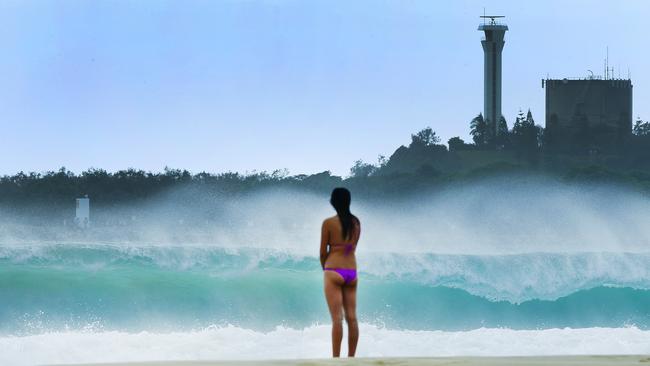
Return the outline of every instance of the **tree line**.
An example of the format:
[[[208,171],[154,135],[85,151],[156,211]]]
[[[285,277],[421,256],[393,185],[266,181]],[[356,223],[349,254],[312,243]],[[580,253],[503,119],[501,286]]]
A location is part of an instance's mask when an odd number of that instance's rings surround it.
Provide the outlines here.
[[[131,168],[114,172],[92,168],[77,174],[62,167],[57,171],[20,173],[0,177],[0,216],[4,211],[17,212],[32,217],[61,217],[71,215],[74,199],[88,195],[94,208],[141,204],[171,190],[183,189],[187,192],[201,192],[194,195],[188,194],[185,204],[199,206],[204,195],[236,197],[258,189],[271,188],[287,188],[304,190],[327,195],[332,187],[343,184],[355,190],[358,196],[371,198],[396,196],[488,175],[535,169],[567,179],[603,179],[629,182],[650,188],[650,123],[637,118],[632,129],[632,134],[622,150],[616,156],[600,161],[588,156],[571,162],[558,169],[560,159],[553,159],[555,152],[551,147],[553,135],[536,123],[531,112],[524,113],[520,111],[511,129],[503,118],[499,124],[499,133],[492,135],[490,123],[479,114],[469,122],[471,142],[467,143],[459,137],[448,139],[448,146],[442,144],[440,136],[431,128],[427,127],[411,135],[409,146],[399,146],[391,156],[379,156],[376,163],[367,163],[361,160],[355,161],[347,177],[337,176],[328,171],[310,175],[289,175],[286,170],[246,173],[228,172],[216,174],[204,172],[193,174],[186,170],[165,168],[163,172],[150,172]],[[480,160],[487,155],[496,156],[496,160]],[[515,158],[499,160],[501,156]]]

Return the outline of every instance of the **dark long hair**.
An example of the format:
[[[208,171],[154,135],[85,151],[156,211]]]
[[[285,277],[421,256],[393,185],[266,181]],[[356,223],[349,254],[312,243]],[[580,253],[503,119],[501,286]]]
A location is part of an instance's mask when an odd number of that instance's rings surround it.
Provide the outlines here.
[[[351,195],[348,189],[342,187],[338,187],[332,190],[330,202],[336,211],[342,226],[342,232],[344,240],[348,239],[352,234],[353,230],[359,222],[358,218],[350,212]]]

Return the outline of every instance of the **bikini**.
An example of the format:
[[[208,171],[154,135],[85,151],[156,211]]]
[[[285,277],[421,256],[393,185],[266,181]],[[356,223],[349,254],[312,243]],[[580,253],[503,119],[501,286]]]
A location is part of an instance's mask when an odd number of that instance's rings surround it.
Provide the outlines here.
[[[356,269],[346,268],[332,268],[328,267],[323,269],[324,271],[326,270],[333,271],[337,273],[344,279],[344,283],[347,284],[353,281],[357,278],[357,273]],[[336,243],[334,244],[330,244],[330,246],[339,246],[343,245],[345,248],[344,255],[348,255],[355,249],[355,244],[349,243],[348,244],[342,243]]]

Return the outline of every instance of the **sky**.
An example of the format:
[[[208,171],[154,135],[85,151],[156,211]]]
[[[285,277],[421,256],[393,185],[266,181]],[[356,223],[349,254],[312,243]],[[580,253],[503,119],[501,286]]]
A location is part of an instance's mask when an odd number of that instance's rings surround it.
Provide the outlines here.
[[[445,142],[456,135],[470,142],[468,122],[483,109],[483,55],[478,28],[483,11],[504,15],[509,28],[503,53],[503,113],[511,127],[518,111],[530,108],[538,124],[544,125],[544,94],[541,78],[586,77],[590,70],[601,76],[607,47],[610,66],[625,79],[630,71],[634,89],[634,118],[650,119],[650,80],[647,18],[650,13],[650,0],[603,1],[491,1],[425,0],[379,1],[235,0],[203,1],[2,0],[0,10],[0,175],[32,171],[41,172],[65,167],[77,173],[93,167],[114,171],[129,168],[160,171],[167,167],[210,173],[286,170],[291,174],[311,174],[327,170],[345,177],[356,159],[374,163],[379,155],[389,156],[401,145],[409,145],[410,135],[430,125]]]

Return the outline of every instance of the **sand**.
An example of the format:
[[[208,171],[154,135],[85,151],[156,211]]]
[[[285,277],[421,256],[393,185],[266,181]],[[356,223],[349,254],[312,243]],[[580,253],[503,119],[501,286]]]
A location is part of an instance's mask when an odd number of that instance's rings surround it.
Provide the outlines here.
[[[544,366],[551,365],[555,366],[562,365],[592,365],[596,366],[605,365],[634,365],[641,366],[646,365],[650,366],[650,355],[628,355],[622,356],[612,355],[610,356],[545,356],[523,357],[456,357],[426,358],[391,358],[319,359],[252,361],[162,361],[115,363],[85,364],[96,366],[250,366],[254,365],[271,366],[287,365],[302,366],[333,365],[409,365],[413,366],[428,365],[481,366],[511,365]]]

